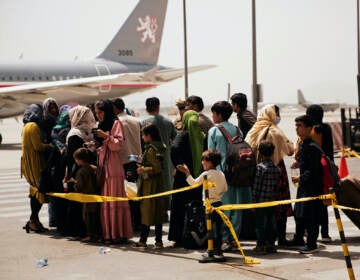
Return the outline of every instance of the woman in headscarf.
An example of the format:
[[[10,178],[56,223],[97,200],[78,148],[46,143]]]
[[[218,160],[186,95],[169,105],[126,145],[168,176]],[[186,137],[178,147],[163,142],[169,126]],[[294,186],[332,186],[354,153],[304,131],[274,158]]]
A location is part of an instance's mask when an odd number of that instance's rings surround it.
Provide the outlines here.
[[[98,156],[98,168],[104,167],[105,171],[105,182],[101,189],[101,195],[105,196],[122,197],[127,197],[125,190],[124,181],[125,177],[123,167],[123,160],[120,155],[120,150],[125,139],[121,121],[117,119],[116,115],[114,114],[112,104],[110,100],[101,100],[95,103],[95,112],[99,122],[98,129],[94,133],[98,142],[101,144],[97,150]],[[120,202],[106,202],[102,203],[100,213],[103,235],[106,243],[124,243],[128,239],[133,237],[130,208],[128,201]]]
[[[279,107],[273,104],[269,104],[261,109],[258,114],[257,121],[248,133],[245,140],[252,148],[256,155],[258,155],[258,145],[263,140],[271,141],[275,147],[273,158],[273,162],[280,168],[280,181],[277,192],[277,200],[281,200],[290,199],[290,194],[289,183],[285,164],[283,159],[285,155],[290,156],[294,154],[294,144],[286,136],[278,126],[281,118],[280,117]],[[287,217],[292,215],[292,211],[291,204],[287,204],[285,205],[277,206],[276,213],[278,237],[278,245],[282,246],[286,245],[286,227]]]
[[[91,129],[96,127],[96,123],[93,115],[90,109],[84,106],[78,105],[70,110],[69,113],[71,128],[66,138],[67,147],[66,160],[66,173],[64,181],[67,182],[67,187],[64,191],[74,192],[74,185],[72,181],[76,178],[76,173],[79,168],[74,161],[73,154],[77,149],[83,147],[84,143],[91,142],[94,138]],[[68,214],[66,224],[64,230],[64,234],[68,234],[72,236],[81,237],[85,237],[86,233],[86,228],[82,218],[82,204],[74,201],[68,201]],[[93,163],[96,163],[96,156],[94,156]]]
[[[52,175],[52,180],[54,183],[54,192],[64,192],[63,184],[63,180],[65,176],[66,166],[66,138],[69,131],[71,127],[69,116],[69,111],[72,107],[68,105],[64,105],[60,107],[59,114],[56,125],[52,128],[51,135],[52,142],[55,146],[55,149],[52,150],[52,167],[54,171]],[[58,232],[62,233],[66,232],[65,231],[66,214],[68,205],[68,200],[60,198],[55,197],[51,197],[51,198],[55,205],[55,217],[56,225]]]
[[[59,116],[59,108],[57,103],[55,99],[53,98],[48,98],[43,101],[43,112],[44,118],[41,125],[44,132],[44,136],[46,143],[50,143],[52,139],[51,138],[51,133],[53,128],[56,124]]]
[[[39,220],[39,212],[45,200],[44,194],[40,193],[38,190],[41,174],[41,172],[45,166],[44,152],[52,147],[50,144],[46,144],[42,142],[42,133],[40,129],[40,125],[43,119],[43,111],[40,105],[36,104],[31,104],[26,110],[24,114],[23,121],[24,125],[22,133],[22,146],[21,169],[22,173],[30,185],[29,192],[31,211],[30,219],[26,224],[24,228],[28,233],[31,230],[38,232],[42,232],[46,230]]]
[[[171,159],[174,166],[186,164],[194,177],[199,176],[202,170],[201,160],[204,144],[205,135],[201,130],[198,119],[198,112],[191,110],[184,112],[182,119],[183,127],[183,131],[176,135],[171,147]],[[184,227],[185,205],[194,200],[202,201],[202,188],[200,187],[189,191],[172,194],[170,222],[168,239],[175,242],[173,246],[182,246],[182,235]],[[184,173],[176,169],[174,177],[173,189],[176,189],[187,186],[186,177]]]
[[[54,98],[46,98],[43,102],[43,110],[44,118],[41,125],[43,132],[43,141],[46,143],[51,143],[52,141],[51,133],[53,128],[56,124],[59,113],[59,107]],[[54,228],[56,225],[56,213],[55,200],[53,197],[49,197],[48,202],[49,226]],[[53,150],[48,153],[45,153],[45,158],[51,160],[47,163],[51,166],[55,165],[53,155],[54,151]]]

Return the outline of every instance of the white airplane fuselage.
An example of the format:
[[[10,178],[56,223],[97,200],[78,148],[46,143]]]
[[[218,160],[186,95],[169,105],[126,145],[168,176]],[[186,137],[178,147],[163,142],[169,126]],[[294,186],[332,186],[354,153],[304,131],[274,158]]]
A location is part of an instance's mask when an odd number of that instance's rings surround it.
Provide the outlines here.
[[[27,62],[21,61],[4,63],[0,63],[0,88],[10,87],[35,83],[40,84],[43,82],[51,82],[60,81],[115,74],[145,72],[151,69],[153,65],[126,64],[100,59],[95,59],[88,61],[52,62],[41,63],[37,62]],[[135,81],[129,81],[129,83],[118,83],[114,82],[101,84],[91,89],[78,87],[61,87],[50,90],[52,97],[56,99],[59,104],[70,102],[83,103],[87,103],[94,100],[94,95],[98,99],[104,98],[119,97],[156,87],[158,84],[150,81],[146,83],[138,83]],[[38,92],[35,88],[34,90],[22,94],[20,106],[12,106],[12,108],[0,105],[0,118],[3,118],[21,114],[29,103],[41,103],[46,96],[42,91]],[[6,96],[11,100],[11,92]],[[20,101],[17,94],[16,99]],[[2,100],[6,103],[6,98]]]

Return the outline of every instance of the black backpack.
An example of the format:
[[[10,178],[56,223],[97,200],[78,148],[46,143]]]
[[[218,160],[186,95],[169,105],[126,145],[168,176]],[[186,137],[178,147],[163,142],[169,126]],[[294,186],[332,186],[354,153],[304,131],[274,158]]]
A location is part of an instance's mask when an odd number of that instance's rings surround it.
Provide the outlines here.
[[[216,125],[222,133],[226,140],[229,142],[227,151],[226,156],[225,164],[226,164],[224,173],[227,181],[230,184],[237,187],[249,187],[252,185],[255,172],[256,164],[256,160],[255,155],[252,150],[249,144],[242,139],[238,128],[236,137],[231,137],[224,127],[221,125]]]
[[[195,200],[185,205],[185,212],[184,227],[182,236],[182,240],[184,248],[189,249],[195,249],[206,248],[207,244],[207,234],[205,214],[205,209],[203,205],[202,201]]]

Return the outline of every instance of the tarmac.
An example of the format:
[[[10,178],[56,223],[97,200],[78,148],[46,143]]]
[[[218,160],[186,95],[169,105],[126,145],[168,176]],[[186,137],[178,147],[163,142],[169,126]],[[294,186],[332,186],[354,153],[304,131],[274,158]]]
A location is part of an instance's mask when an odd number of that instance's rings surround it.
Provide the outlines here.
[[[249,265],[244,264],[244,259],[238,251],[225,252],[226,262],[222,263],[198,263],[206,250],[188,250],[171,247],[171,242],[167,241],[168,223],[164,227],[164,242],[165,248],[158,250],[153,248],[154,241],[153,230],[149,242],[149,248],[143,251],[132,248],[131,244],[121,245],[85,244],[57,235],[54,229],[42,234],[26,234],[22,227],[24,223],[15,218],[0,216],[0,245],[3,252],[0,256],[0,279],[141,279],[279,279],[348,279],[347,271],[333,210],[329,206],[330,232],[333,242],[327,244],[319,242],[319,252],[308,255],[299,254],[296,249],[278,249],[278,254],[258,255],[252,250],[255,245],[255,240],[240,240],[245,252],[246,256],[259,260],[261,264]],[[17,123],[14,119],[4,119],[0,125],[4,140],[0,150],[1,159],[0,164],[0,184],[11,170],[18,170],[21,151],[20,143],[21,123]],[[360,242],[359,229],[340,211],[354,271],[356,277],[360,277]],[[350,174],[360,178],[360,169],[359,158],[348,158],[347,163]],[[287,227],[287,239],[291,238],[295,230],[294,220],[290,216]],[[37,260],[48,258],[48,265],[43,267],[37,267]],[[291,185],[291,194],[294,199],[296,189]],[[286,158],[287,167],[292,162],[292,158]],[[138,239],[138,232],[131,241],[135,243]],[[105,254],[100,254],[101,247],[105,247]],[[27,195],[27,188],[24,186],[23,195]],[[0,202],[0,214],[4,205]],[[0,198],[5,195],[4,191],[0,193]],[[46,225],[48,220],[42,220]]]

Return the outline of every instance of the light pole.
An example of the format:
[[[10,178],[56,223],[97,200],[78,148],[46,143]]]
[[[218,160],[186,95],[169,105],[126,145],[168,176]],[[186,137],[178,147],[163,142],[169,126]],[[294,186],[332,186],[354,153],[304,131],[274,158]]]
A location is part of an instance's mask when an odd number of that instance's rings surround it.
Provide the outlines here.
[[[253,109],[253,113],[257,116],[257,111],[259,95],[258,91],[257,76],[257,64],[256,43],[256,4],[255,0],[252,0],[252,79],[253,77],[252,90]]]
[[[358,105],[360,108],[360,45],[359,30],[360,32],[359,23],[359,0],[357,0],[357,62],[358,66],[357,79],[358,97]]]
[[[187,99],[189,95],[188,82],[188,70],[187,51],[187,34],[186,15],[186,0],[183,0],[183,20],[184,38],[184,70],[185,90],[185,99]]]

